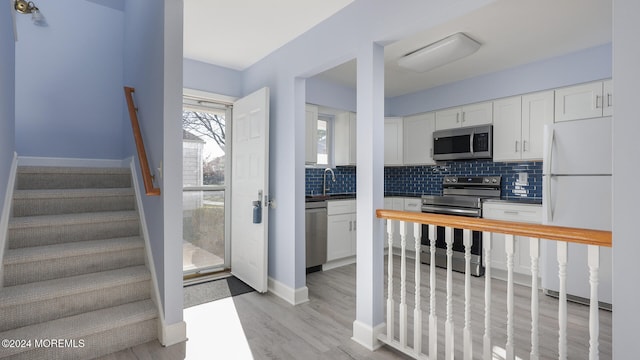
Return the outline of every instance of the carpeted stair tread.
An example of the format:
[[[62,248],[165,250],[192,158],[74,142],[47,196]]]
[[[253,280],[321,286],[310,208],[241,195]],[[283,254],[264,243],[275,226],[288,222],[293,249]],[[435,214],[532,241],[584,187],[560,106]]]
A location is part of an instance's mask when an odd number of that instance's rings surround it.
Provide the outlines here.
[[[16,188],[20,190],[25,189],[53,189],[76,188],[131,188],[131,173],[129,168],[96,168],[74,167],[42,167],[28,166],[26,167],[18,167],[16,181]]]
[[[26,228],[60,226],[111,222],[133,220],[138,220],[138,215],[136,211],[108,211],[104,212],[87,213],[73,214],[51,215],[36,216],[16,217],[10,219],[9,224],[9,230]]]
[[[97,198],[116,196],[134,196],[135,194],[133,188],[106,188],[86,189],[80,188],[82,189],[39,189],[17,190],[14,191],[14,200],[37,199],[54,199],[77,198],[82,198],[86,197]]]
[[[112,174],[121,175],[130,175],[131,173],[130,168],[124,167],[80,167],[46,166],[20,166],[16,169],[18,174],[71,174],[80,175],[85,174],[108,175]]]
[[[145,265],[140,265],[119,269],[57,279],[6,287],[0,290],[2,301],[0,304],[0,308],[18,305],[30,302],[34,302],[57,298],[57,297],[66,296],[108,288],[114,287],[126,284],[151,280],[151,276]]]
[[[135,193],[133,188],[97,188],[95,189],[58,189],[16,190],[14,194],[12,208],[14,217],[40,216],[68,214],[75,214],[89,212],[122,211],[135,210]]]
[[[55,320],[14,329],[0,333],[0,339],[83,339],[92,335],[154,319],[158,316],[155,304],[150,299],[85,313]],[[4,349],[0,354],[0,359],[35,349],[31,348],[16,348]],[[87,343],[84,347],[91,347],[93,343]]]
[[[128,237],[122,238],[76,242],[15,249],[10,249],[6,251],[4,262],[5,266],[31,262],[36,262],[69,257],[97,254],[139,249],[144,247],[144,241],[139,237]]]

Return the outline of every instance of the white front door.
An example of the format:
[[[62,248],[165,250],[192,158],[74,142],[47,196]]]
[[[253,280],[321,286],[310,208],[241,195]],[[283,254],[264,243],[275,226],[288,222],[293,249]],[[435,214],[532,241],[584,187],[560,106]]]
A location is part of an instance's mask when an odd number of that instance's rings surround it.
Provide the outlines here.
[[[231,217],[231,264],[232,274],[259,292],[267,292],[268,213],[266,198],[269,193],[269,88],[263,88],[235,102],[233,108],[232,146]]]

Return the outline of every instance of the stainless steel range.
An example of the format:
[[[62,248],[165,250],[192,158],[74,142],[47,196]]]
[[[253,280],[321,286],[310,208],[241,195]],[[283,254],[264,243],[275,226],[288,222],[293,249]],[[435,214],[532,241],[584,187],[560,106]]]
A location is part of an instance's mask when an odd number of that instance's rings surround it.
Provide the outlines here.
[[[443,180],[443,196],[422,195],[422,212],[473,217],[478,218],[482,217],[482,199],[499,198],[501,189],[501,176],[473,177],[462,177],[446,176]],[[484,268],[482,260],[482,233],[474,230],[472,234],[473,241],[471,249],[471,275],[480,276],[484,275]],[[454,229],[453,234],[454,238],[452,267],[453,271],[465,272],[465,267],[463,237],[462,229]],[[446,268],[447,264],[445,236],[445,227],[437,227],[435,261],[437,266]],[[430,244],[428,238],[428,225],[423,225],[421,242],[423,255],[421,258],[423,263],[430,263]]]

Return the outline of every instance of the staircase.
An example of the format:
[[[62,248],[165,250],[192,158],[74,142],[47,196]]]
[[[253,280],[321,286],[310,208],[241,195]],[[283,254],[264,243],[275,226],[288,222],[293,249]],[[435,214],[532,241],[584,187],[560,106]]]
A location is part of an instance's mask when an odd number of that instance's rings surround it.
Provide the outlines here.
[[[151,275],[145,264],[145,251],[129,168],[91,168],[19,167],[12,206],[13,212],[8,231],[8,249],[3,260],[4,272],[4,288],[0,288],[0,339],[31,341],[19,347],[0,347],[0,359],[91,359],[157,339],[157,309],[151,298]],[[61,339],[65,342],[53,343]]]

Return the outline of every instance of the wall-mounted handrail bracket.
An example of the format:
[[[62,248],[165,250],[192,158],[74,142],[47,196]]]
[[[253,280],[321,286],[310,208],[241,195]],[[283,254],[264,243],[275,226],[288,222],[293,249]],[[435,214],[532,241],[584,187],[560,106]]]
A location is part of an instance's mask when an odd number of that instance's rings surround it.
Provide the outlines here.
[[[138,108],[135,105],[132,93],[135,92],[135,88],[125,86],[124,89],[125,95],[127,102],[129,114],[131,121],[134,138],[143,179],[146,195],[151,196],[159,196],[161,192],[159,188],[155,187],[153,184],[155,177],[151,172],[146,153],[137,115]]]

